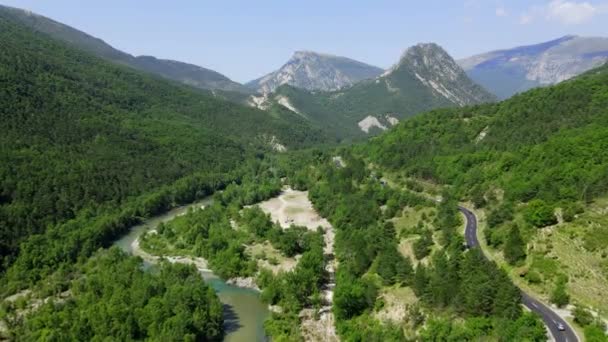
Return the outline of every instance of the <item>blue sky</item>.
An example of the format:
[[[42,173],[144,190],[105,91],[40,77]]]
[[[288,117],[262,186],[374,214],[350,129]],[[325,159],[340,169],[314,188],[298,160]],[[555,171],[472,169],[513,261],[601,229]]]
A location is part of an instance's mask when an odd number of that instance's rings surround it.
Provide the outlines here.
[[[406,48],[419,42],[436,42],[457,58],[496,49],[541,42],[568,34],[608,36],[608,0],[516,0],[512,1],[478,0],[426,0],[422,1],[358,0],[343,1],[333,0],[279,1],[223,0],[219,1],[193,0],[170,1],[162,0],[129,1],[123,0],[0,0],[1,4],[28,9],[59,21],[101,38],[115,47],[135,55],[143,54],[189,62],[216,70],[240,82],[248,81],[280,67],[295,50],[310,50],[345,56],[385,68],[395,63]]]

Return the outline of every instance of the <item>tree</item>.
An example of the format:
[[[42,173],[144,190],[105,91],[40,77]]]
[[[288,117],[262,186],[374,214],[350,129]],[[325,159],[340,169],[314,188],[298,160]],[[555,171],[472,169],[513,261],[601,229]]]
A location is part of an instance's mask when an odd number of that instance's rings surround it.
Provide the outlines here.
[[[429,281],[428,285],[429,289],[429,298],[433,304],[439,307],[444,307],[448,305],[453,298],[450,294],[453,286],[449,281],[448,277],[449,271],[449,266],[447,257],[444,251],[442,250],[433,255],[432,262],[433,266],[429,275]]]
[[[557,223],[557,219],[554,213],[554,208],[550,206],[542,200],[537,199],[529,202],[527,207],[524,212],[524,217],[527,222],[536,227],[542,228],[543,227],[555,224]]]
[[[573,203],[569,204],[564,207],[562,212],[562,216],[565,222],[572,222],[575,218],[577,214],[580,214],[584,212],[584,207],[581,205],[577,203]]]
[[[428,288],[427,288],[429,280],[427,274],[426,267],[421,263],[419,263],[416,268],[415,274],[414,275],[413,286],[412,286],[415,293],[418,298],[423,298]]]
[[[423,341],[449,341],[453,326],[451,321],[443,319],[433,319],[428,321],[426,326],[420,334]]]
[[[402,284],[407,285],[411,284],[413,276],[414,270],[411,261],[409,257],[402,258],[399,259],[397,267],[397,280],[401,282]]]
[[[436,226],[440,228],[442,233],[441,238],[441,244],[445,246],[449,245],[454,235],[456,235],[456,228],[461,222],[458,210],[457,202],[455,198],[451,196],[448,192],[443,192],[443,201],[439,204],[436,219]]]
[[[419,304],[411,304],[413,305],[408,305],[406,306],[407,316],[406,315],[407,322],[409,322],[414,329],[418,327],[424,323],[425,317],[423,313],[421,312]]]
[[[582,306],[580,305],[576,305],[574,310],[573,311],[574,321],[580,325],[580,326],[584,327],[593,323],[594,319],[593,315],[586,309]]]
[[[506,242],[504,246],[504,254],[505,258],[509,264],[514,265],[526,258],[525,245],[523,240],[520,234],[519,227],[515,224],[513,224],[510,229],[508,237]]]
[[[374,285],[358,278],[354,278],[350,275],[339,270],[337,276],[336,286],[334,296],[334,311],[337,319],[349,319],[363,313],[364,310],[373,307],[377,293],[377,291]]]
[[[559,276],[553,291],[551,292],[550,300],[559,307],[563,307],[569,303],[570,298],[566,291],[567,279],[565,276]]]
[[[494,302],[493,314],[499,317],[514,320],[521,316],[522,310],[520,303],[521,299],[521,292],[510,280],[507,274],[502,269],[494,282],[498,288],[496,292],[496,296]]]
[[[584,330],[585,340],[588,342],[606,342],[608,341],[608,337],[605,333],[605,329],[604,328],[600,326],[595,324],[591,324],[591,325],[586,326]]]
[[[70,299],[60,304],[50,300],[29,314],[28,318],[15,327],[13,333],[22,341],[52,339],[69,341],[74,340],[155,340],[163,341],[182,340],[220,341],[223,336],[223,306],[213,289],[206,284],[194,266],[164,262],[159,265],[158,272],[143,272],[141,259],[128,256],[115,246],[109,250],[100,251],[79,268],[78,272],[83,275],[73,280]]]
[[[431,248],[433,244],[432,232],[428,229],[424,229],[424,230],[421,234],[420,238],[415,241],[413,245],[414,256],[415,256],[417,260],[421,260],[430,254]]]
[[[473,188],[471,195],[471,199],[476,209],[477,208],[482,208],[486,206],[487,202],[484,196],[484,192],[481,187],[477,186]]]
[[[488,218],[488,224],[490,228],[494,228],[500,225],[505,222],[513,219],[513,204],[510,202],[505,202],[498,207],[490,211]]]
[[[501,340],[508,341],[524,341],[543,342],[547,340],[546,329],[542,322],[536,314],[529,312],[525,312],[516,320],[503,320],[497,330],[500,331]]]

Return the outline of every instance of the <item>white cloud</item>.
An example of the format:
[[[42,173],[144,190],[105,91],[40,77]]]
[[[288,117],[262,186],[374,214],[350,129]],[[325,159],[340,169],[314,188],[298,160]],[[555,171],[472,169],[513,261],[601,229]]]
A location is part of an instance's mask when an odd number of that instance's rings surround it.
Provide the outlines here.
[[[508,16],[508,13],[504,7],[498,7],[495,12],[496,16],[500,17],[504,17]]]
[[[578,2],[572,1],[554,0],[548,4],[546,16],[548,20],[554,20],[566,24],[579,24],[587,21],[594,17],[598,12],[598,8],[588,2]]]
[[[553,0],[542,6],[533,6],[519,16],[519,22],[523,25],[528,24],[538,19],[543,19],[560,23],[566,25],[572,25],[581,24],[589,21],[598,14],[607,12],[608,6],[608,1],[601,4],[593,4],[587,1],[565,0]]]

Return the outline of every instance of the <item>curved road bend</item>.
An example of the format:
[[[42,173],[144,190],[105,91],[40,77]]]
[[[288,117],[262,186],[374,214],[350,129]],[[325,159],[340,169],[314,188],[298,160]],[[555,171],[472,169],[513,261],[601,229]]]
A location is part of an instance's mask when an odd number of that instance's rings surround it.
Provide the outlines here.
[[[558,315],[549,307],[522,291],[521,292],[521,298],[522,302],[527,308],[536,313],[541,317],[547,327],[548,327],[556,342],[578,342],[578,338],[569,324]],[[475,215],[468,209],[459,206],[459,210],[463,213],[466,218],[465,240],[468,248],[479,248],[479,242],[477,238],[477,220]],[[558,327],[559,323],[563,326],[565,330],[559,330]]]

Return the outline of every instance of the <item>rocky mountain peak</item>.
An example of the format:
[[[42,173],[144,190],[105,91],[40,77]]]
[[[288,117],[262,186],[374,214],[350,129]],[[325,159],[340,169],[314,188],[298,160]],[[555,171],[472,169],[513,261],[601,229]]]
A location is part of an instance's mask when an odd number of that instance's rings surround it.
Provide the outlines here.
[[[412,77],[432,92],[437,96],[442,97],[455,104],[461,106],[476,103],[491,101],[495,99],[492,95],[470,80],[464,71],[448,53],[440,46],[434,43],[420,43],[407,49],[402,55],[398,63],[384,73],[382,77],[387,82],[394,85],[398,84],[400,79]]]
[[[406,65],[410,70],[427,73],[430,72],[441,72],[453,80],[457,78],[460,72],[464,73],[453,58],[441,47],[434,43],[421,43],[407,49],[400,60],[399,65]]]
[[[420,43],[405,50],[398,63],[384,73],[383,76],[388,76],[398,71],[405,70],[413,73],[421,77],[423,76],[435,79],[448,79],[455,82],[458,78],[465,76],[464,71],[448,53],[440,46],[435,43]]]
[[[382,69],[367,64],[343,57],[303,50],[294,52],[292,56],[280,69],[248,83],[247,85],[252,88],[263,93],[267,93],[272,92],[281,85],[286,84],[299,88],[310,90],[316,90],[331,91],[346,87],[364,79],[373,78],[382,73]]]
[[[334,57],[338,57],[332,55],[320,53],[314,51],[308,50],[299,50],[294,52],[291,59],[293,60],[296,59],[310,59],[326,57],[329,58]]]

